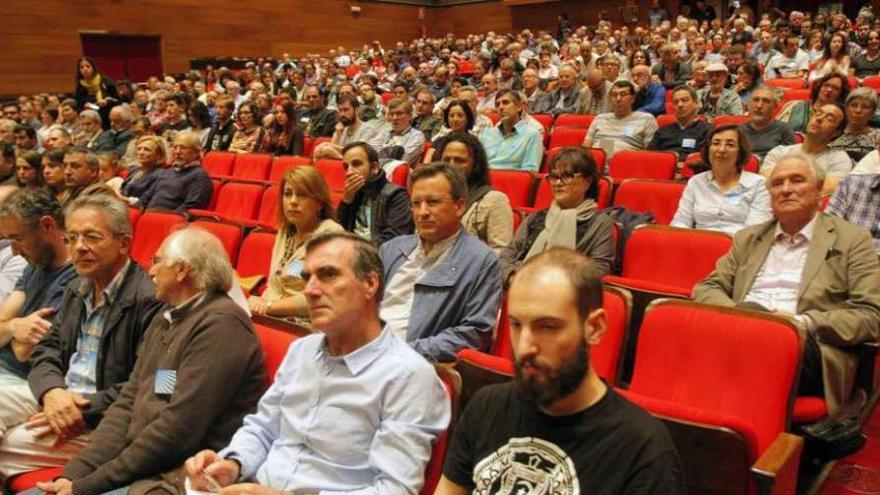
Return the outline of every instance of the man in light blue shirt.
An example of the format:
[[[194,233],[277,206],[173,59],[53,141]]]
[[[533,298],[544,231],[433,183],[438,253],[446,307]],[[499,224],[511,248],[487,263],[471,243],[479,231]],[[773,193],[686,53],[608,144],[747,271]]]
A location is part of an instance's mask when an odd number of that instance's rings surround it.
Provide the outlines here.
[[[540,132],[529,126],[523,118],[525,103],[520,93],[512,90],[500,90],[496,98],[496,107],[501,115],[501,121],[495,126],[484,130],[478,136],[486,151],[490,167],[498,169],[517,169],[538,172],[543,156],[543,138]]]
[[[206,449],[186,462],[190,485],[200,491],[237,484],[232,491],[269,494],[283,492],[304,493],[413,494],[420,492],[433,441],[446,429],[451,416],[448,396],[433,367],[380,322],[377,300],[382,293],[383,271],[376,247],[351,233],[335,233],[318,237],[308,244],[303,275],[312,327],[319,332],[293,342],[271,386],[261,400],[256,413],[248,416],[227,447],[218,453]]]

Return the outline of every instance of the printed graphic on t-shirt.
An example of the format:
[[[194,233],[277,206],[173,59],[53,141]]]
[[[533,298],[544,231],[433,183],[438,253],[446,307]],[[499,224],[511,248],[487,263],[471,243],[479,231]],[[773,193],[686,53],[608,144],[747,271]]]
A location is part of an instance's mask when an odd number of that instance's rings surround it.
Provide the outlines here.
[[[520,495],[575,495],[580,493],[578,478],[574,463],[564,451],[554,444],[543,439],[532,437],[510,438],[507,443],[479,462],[474,469],[474,494],[485,495],[489,494]]]

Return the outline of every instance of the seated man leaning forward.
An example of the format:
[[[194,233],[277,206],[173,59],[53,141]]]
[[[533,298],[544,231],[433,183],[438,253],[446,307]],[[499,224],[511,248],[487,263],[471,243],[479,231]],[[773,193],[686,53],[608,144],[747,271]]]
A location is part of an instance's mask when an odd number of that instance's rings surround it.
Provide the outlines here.
[[[414,170],[411,175],[413,216],[418,234],[395,237],[381,245],[381,256],[387,282],[381,306],[381,317],[400,338],[405,340],[420,354],[434,361],[453,361],[462,348],[487,349],[491,339],[502,294],[501,265],[495,251],[478,238],[463,231],[461,221],[466,206],[467,184],[463,173],[456,167],[442,163],[432,163]]]
[[[266,377],[262,351],[247,314],[225,293],[232,284],[233,271],[222,244],[211,233],[191,227],[173,232],[162,244],[149,271],[156,286],[156,298],[166,303],[164,315],[153,320],[131,376],[91,437],[88,447],[68,463],[62,475],[53,481],[37,484],[44,493],[58,495],[95,495],[130,485],[134,493],[146,493],[153,490],[171,493],[184,491],[182,462],[200,449],[224,447],[241,423],[242,418],[254,409],[264,389]],[[222,366],[217,365],[217,357],[222,355]]]
[[[862,401],[861,394],[852,394],[858,355],[851,350],[862,343],[877,340],[880,321],[880,269],[870,233],[839,218],[819,211],[820,200],[825,173],[809,156],[802,153],[791,153],[780,158],[770,174],[768,181],[774,220],[743,229],[735,235],[733,248],[717,262],[716,270],[694,288],[694,299],[701,303],[762,309],[793,316],[807,332],[798,395],[824,396],[830,413],[847,412]]]
[[[28,380],[37,412],[28,422],[11,428],[0,443],[0,475],[7,476],[42,468],[63,466],[88,443],[90,430],[98,425],[105,411],[118,397],[134,366],[140,342],[161,304],[154,298],[154,286],[148,275],[129,257],[132,239],[128,207],[112,193],[79,197],[67,209],[65,219],[67,244],[78,278],[71,281],[65,291],[53,327],[32,351]]]
[[[616,393],[600,379],[590,362],[590,347],[599,344],[606,330],[606,315],[602,308],[603,292],[601,279],[589,259],[569,249],[555,248],[529,259],[513,277],[509,293],[510,328],[516,367],[516,379],[511,383],[487,386],[475,394],[456,427],[436,495],[463,495],[467,493],[503,493],[508,486],[553,486],[552,493],[657,494],[674,495],[686,492],[678,457],[668,432],[661,422]]]
[[[349,233],[330,233],[315,238],[308,243],[304,274],[312,327],[319,332],[296,340],[290,347],[272,385],[260,401],[256,414],[248,415],[228,446],[218,453],[206,449],[185,462],[190,484],[199,491],[226,487],[224,493],[278,494],[286,493],[361,493],[418,494],[435,439],[447,427],[451,416],[448,395],[432,367],[380,322],[378,304],[383,282],[382,265],[375,247],[368,241]]]

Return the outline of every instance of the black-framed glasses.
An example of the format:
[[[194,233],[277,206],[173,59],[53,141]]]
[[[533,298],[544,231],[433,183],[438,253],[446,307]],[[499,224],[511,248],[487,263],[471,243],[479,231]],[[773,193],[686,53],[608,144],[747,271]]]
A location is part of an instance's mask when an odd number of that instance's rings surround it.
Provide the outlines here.
[[[565,172],[560,174],[548,173],[545,177],[549,184],[554,184],[561,183],[564,185],[570,184],[574,179],[574,178],[582,175],[581,173],[573,172]]]

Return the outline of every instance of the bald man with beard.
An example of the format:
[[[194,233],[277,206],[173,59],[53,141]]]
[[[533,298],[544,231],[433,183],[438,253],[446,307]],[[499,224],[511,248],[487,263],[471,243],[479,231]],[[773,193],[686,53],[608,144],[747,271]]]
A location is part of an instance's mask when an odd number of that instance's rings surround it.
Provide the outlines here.
[[[587,71],[586,80],[586,87],[581,90],[576,105],[576,113],[597,115],[601,113],[605,113],[609,111],[609,94],[612,86],[612,82],[606,81],[601,70],[593,68]]]

